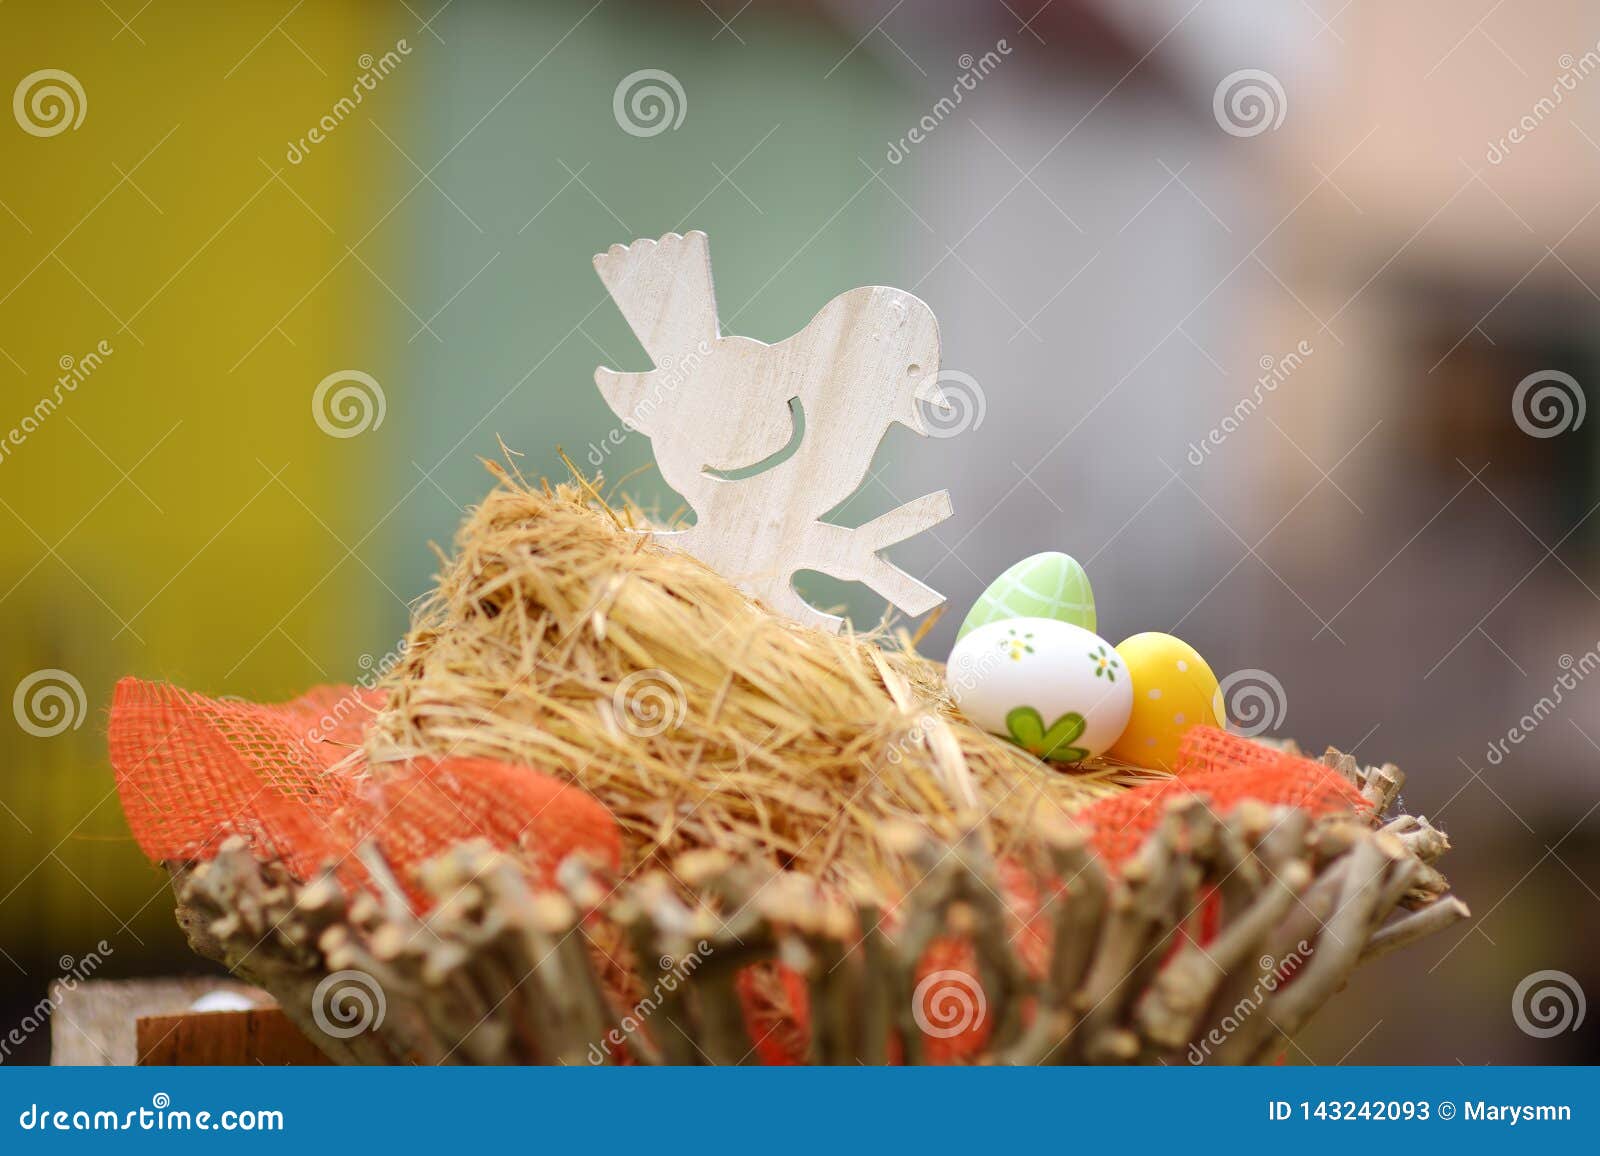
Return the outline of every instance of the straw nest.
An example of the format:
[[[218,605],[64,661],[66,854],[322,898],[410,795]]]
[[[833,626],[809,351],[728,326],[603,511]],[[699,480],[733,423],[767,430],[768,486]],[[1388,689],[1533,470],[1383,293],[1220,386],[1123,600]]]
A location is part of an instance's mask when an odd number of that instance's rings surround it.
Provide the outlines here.
[[[918,655],[905,632],[831,636],[777,617],[696,559],[661,546],[636,508],[607,506],[588,483],[536,486],[491,464],[500,482],[463,525],[436,587],[419,605],[405,658],[387,678],[388,703],[368,735],[374,763],[423,755],[483,755],[543,768],[579,784],[612,809],[633,867],[670,864],[685,852],[706,848],[769,856],[773,864],[872,895],[901,894],[920,874],[885,833],[908,820],[946,836],[977,819],[997,855],[1021,849],[1041,827],[1153,774],[1136,768],[1096,763],[1063,773],[964,722],[947,697],[942,666]]]

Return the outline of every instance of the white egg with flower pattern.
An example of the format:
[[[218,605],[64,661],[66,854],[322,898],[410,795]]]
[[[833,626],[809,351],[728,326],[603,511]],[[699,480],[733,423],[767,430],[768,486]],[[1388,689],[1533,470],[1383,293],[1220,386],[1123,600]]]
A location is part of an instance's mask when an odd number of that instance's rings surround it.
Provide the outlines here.
[[[1092,631],[1054,619],[1024,617],[992,622],[969,631],[952,650],[945,675],[953,696],[969,720],[986,731],[1007,739],[1052,762],[1071,763],[1102,753],[1120,738],[1133,707],[1132,685],[1116,649]]]

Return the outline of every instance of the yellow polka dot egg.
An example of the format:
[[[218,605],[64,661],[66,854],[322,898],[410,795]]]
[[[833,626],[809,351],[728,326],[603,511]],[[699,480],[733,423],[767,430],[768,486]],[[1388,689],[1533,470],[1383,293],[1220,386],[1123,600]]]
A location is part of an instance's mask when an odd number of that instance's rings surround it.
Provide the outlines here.
[[[1132,708],[1126,728],[1107,752],[1109,756],[1134,765],[1173,770],[1183,735],[1194,725],[1221,726],[1215,710],[1219,682],[1204,659],[1188,644],[1168,633],[1150,632],[1133,635],[1115,648],[1126,667],[1132,690]]]

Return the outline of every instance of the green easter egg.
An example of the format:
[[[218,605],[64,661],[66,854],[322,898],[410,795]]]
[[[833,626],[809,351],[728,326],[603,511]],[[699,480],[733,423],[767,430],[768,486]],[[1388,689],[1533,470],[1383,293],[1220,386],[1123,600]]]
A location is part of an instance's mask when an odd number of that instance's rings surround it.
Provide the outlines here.
[[[1028,557],[1011,566],[984,591],[967,616],[958,633],[958,640],[977,627],[1001,620],[1022,617],[1048,618],[1069,623],[1094,633],[1098,627],[1092,589],[1084,568],[1069,555],[1058,552],[1045,552]]]

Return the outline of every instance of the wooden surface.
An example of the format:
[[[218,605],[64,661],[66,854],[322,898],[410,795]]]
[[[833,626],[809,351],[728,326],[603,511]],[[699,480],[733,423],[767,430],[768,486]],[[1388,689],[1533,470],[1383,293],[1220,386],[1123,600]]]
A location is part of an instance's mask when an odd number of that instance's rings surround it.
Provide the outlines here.
[[[615,246],[594,259],[602,281],[653,362],[652,370],[636,373],[597,368],[595,384],[626,427],[648,435],[661,474],[695,512],[695,526],[659,538],[696,556],[778,611],[808,625],[838,631],[843,620],[815,609],[794,591],[791,580],[798,570],[814,570],[843,580],[861,582],[909,615],[926,614],[944,599],[877,553],[938,524],[952,513],[947,491],[919,497],[855,529],[822,521],[861,486],[889,426],[896,422],[927,435],[918,400],[943,408],[947,403],[938,385],[939,333],[928,305],[911,294],[887,287],[859,287],[835,297],[797,334],[774,345],[720,333],[706,235],[694,232]],[[799,438],[791,457],[776,460]]]
[[[274,1006],[242,1011],[188,1012],[171,1015],[143,1016],[136,1021],[137,1061],[140,1066],[249,1065],[327,1065],[331,1061],[303,1036],[280,1008]]]
[[[224,992],[260,1005],[271,1005],[271,997],[261,989],[236,981],[207,977],[171,979],[91,980],[69,985],[61,980],[52,985],[49,999],[56,1006],[51,1018],[51,1061],[52,1065],[85,1066],[134,1065],[138,1056],[136,1021],[141,1017],[180,1013],[188,1009],[198,998]]]

